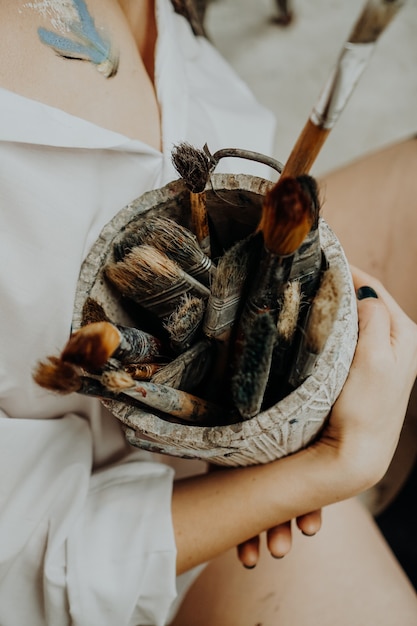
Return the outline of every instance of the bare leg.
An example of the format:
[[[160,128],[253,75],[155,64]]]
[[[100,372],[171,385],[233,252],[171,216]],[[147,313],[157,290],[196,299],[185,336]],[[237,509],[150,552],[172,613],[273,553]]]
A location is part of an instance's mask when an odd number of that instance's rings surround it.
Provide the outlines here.
[[[417,262],[417,139],[413,138],[391,146],[381,151],[363,158],[323,178],[320,184],[323,198],[323,216],[340,240],[350,262],[380,279],[410,317],[417,322],[417,284],[415,277]]]
[[[417,284],[416,280],[417,250],[417,138],[412,138],[393,145],[363,158],[324,177],[320,184],[323,198],[323,216],[339,238],[350,262],[380,279],[412,319],[417,322]],[[417,456],[417,389],[416,385],[410,401],[405,424],[397,451],[387,475],[378,486],[365,495],[364,501],[373,513],[378,514],[392,501],[407,478]]]
[[[371,624],[413,626],[417,625],[417,598],[413,589],[381,537],[370,516],[357,501],[351,500],[328,508],[324,512],[323,528],[317,536],[308,538],[295,532],[293,549],[283,560],[275,560],[269,556],[264,546],[259,564],[252,570],[245,570],[237,559],[234,550],[210,563],[190,590],[172,626],[256,626],[335,626],[367,626]]]

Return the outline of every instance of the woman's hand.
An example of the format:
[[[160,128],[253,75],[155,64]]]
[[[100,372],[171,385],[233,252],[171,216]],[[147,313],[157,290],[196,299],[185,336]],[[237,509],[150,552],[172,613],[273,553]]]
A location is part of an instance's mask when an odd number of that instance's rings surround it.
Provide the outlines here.
[[[350,468],[350,476],[359,482],[355,492],[362,490],[378,481],[385,472],[394,453],[402,425],[410,393],[417,371],[417,327],[404,313],[379,282],[360,270],[352,268],[354,287],[358,291],[359,339],[353,363],[342,393],[332,409],[331,418],[318,442],[313,447],[314,451],[323,454],[323,448],[330,447],[335,454],[345,460]],[[279,558],[290,552],[292,540],[292,523],[289,521],[267,530],[267,546],[272,556]],[[238,546],[238,557],[245,567],[255,567],[259,556],[260,536],[256,536]],[[321,526],[321,509],[296,518],[296,524],[305,535],[317,534]]]
[[[411,391],[417,372],[417,326],[410,320],[379,283],[363,272],[353,269],[355,288],[360,289],[358,302],[359,337],[356,351],[346,383],[319,438],[306,448],[270,463],[207,473],[203,475],[176,481],[173,490],[172,511],[177,550],[177,569],[180,573],[208,560],[234,546],[250,543],[257,555],[257,539],[249,540],[266,531],[271,551],[278,552],[276,545],[292,531],[287,520],[297,519],[302,526],[308,520],[309,512],[355,495],[378,482],[388,467],[397,445]],[[250,566],[249,558],[241,547],[242,561]]]
[[[268,530],[266,534],[266,539],[267,547],[272,557],[277,558],[283,558],[291,550],[292,544],[292,522],[289,521],[273,527]],[[256,566],[259,558],[260,550],[260,536],[258,535],[238,545],[237,550],[238,557],[241,562],[246,568],[251,569]],[[321,509],[302,515],[296,518],[295,522],[300,531],[307,536],[313,536],[321,529]]]
[[[384,475],[396,449],[412,387],[417,373],[417,326],[407,316],[379,282],[360,270],[352,268],[354,284],[358,294],[359,338],[353,362],[346,383],[332,410],[330,418],[320,438],[311,448],[313,453],[324,455],[329,453],[337,457],[340,468],[346,467],[350,477],[350,492],[342,497],[348,497],[373,485]],[[348,490],[346,478],[341,470],[340,477]]]

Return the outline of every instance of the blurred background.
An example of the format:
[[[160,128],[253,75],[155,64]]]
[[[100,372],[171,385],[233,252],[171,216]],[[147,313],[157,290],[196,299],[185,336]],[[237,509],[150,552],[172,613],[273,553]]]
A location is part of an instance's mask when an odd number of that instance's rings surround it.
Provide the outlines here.
[[[274,157],[281,161],[285,161],[301,129],[308,117],[350,31],[364,4],[364,0],[293,0],[281,3],[276,0],[207,0],[204,26],[209,37],[219,50],[251,88],[258,100],[274,112],[278,123]],[[378,41],[373,55],[347,106],[325,144],[312,170],[313,174],[320,175],[357,157],[396,140],[417,133],[417,0],[408,0]],[[280,4],[287,4],[294,17],[288,26],[280,26],[277,22]]]

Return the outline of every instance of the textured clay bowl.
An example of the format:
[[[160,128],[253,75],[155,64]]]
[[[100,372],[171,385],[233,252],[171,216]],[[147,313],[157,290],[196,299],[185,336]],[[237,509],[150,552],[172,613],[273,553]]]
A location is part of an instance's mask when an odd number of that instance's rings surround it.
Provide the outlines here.
[[[356,301],[349,268],[340,244],[328,225],[321,218],[319,227],[322,247],[330,267],[338,270],[343,282],[343,293],[336,320],[331,333],[311,375],[296,389],[278,403],[249,420],[225,426],[206,426],[184,425],[167,421],[154,414],[111,400],[102,401],[115,417],[122,422],[127,440],[134,446],[179,457],[206,460],[219,465],[236,466],[264,463],[292,453],[308,445],[317,436],[344,384],[352,361],[357,339],[357,318]],[[82,266],[77,289],[73,320],[74,330],[82,326],[82,309],[86,298],[92,297],[101,303],[110,319],[120,324],[135,325],[134,321],[120,304],[120,298],[110,287],[103,274],[102,267],[113,258],[112,244],[115,239],[132,221],[153,216],[168,216],[190,229],[189,195],[181,179],[160,188],[146,193],[120,211],[103,229]],[[264,179],[247,175],[213,174],[206,189],[208,213],[221,239],[220,244],[225,248],[252,231],[259,219],[263,196],[272,183]]]

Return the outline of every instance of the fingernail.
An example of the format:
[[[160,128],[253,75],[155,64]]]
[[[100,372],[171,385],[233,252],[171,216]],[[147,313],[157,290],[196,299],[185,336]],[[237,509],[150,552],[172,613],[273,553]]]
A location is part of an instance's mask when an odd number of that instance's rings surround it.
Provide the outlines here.
[[[304,531],[301,531],[304,536],[308,537],[312,537],[316,535],[316,532],[308,533]]]
[[[278,559],[283,559],[285,555],[277,555],[270,553],[273,558]]]
[[[243,564],[243,565],[245,568],[250,570],[255,568],[256,566],[256,564],[251,565]]]
[[[357,296],[358,300],[360,300],[368,298],[378,298],[377,294],[373,288],[369,286],[361,286],[357,291]]]

